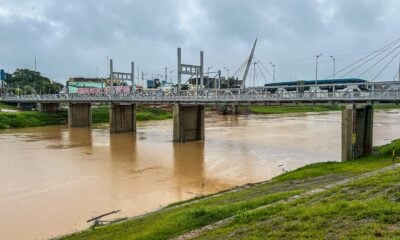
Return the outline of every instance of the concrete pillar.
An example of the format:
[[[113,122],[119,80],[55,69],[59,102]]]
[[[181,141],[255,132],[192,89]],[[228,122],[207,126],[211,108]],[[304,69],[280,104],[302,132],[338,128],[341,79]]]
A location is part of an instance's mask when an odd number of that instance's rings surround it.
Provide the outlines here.
[[[187,105],[175,104],[173,111],[174,122],[173,133],[173,142],[183,142],[200,140],[204,140],[204,106],[198,105]]]
[[[59,110],[60,106],[60,104],[58,103],[40,103],[39,108],[40,111],[45,112],[55,112]]]
[[[136,130],[136,105],[134,104],[123,104],[111,103],[110,110],[110,132],[112,133],[129,132],[135,132]]]
[[[348,105],[342,112],[342,161],[351,160],[364,156],[370,155],[372,152],[373,123],[373,105]]]
[[[223,105],[218,107],[218,111],[220,114],[227,115],[239,115],[240,113],[240,105],[236,105],[232,104],[233,105]]]
[[[87,127],[91,126],[92,121],[91,110],[91,104],[89,103],[69,103],[68,112],[68,122],[70,127]]]

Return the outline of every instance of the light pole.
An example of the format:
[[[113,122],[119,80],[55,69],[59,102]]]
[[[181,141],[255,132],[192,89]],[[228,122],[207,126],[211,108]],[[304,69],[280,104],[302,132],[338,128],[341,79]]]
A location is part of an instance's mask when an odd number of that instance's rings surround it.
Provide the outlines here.
[[[322,57],[322,53],[318,54],[316,56],[316,70],[315,75],[316,73],[315,78],[315,84],[317,84],[318,76],[318,60],[321,55]]]
[[[335,74],[336,72],[335,67],[335,63],[337,59],[332,56],[329,57],[332,59],[333,63],[333,77],[335,80]]]
[[[274,83],[276,79],[275,78],[275,69],[276,65],[271,62],[270,63],[271,67],[272,65],[273,71],[273,81]]]

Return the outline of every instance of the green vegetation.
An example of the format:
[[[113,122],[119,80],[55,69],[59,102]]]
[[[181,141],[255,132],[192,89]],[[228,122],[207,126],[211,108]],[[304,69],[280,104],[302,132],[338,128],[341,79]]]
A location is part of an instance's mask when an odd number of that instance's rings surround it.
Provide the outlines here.
[[[12,105],[0,102],[0,109],[8,109],[13,110],[17,109],[17,106],[16,105]]]
[[[334,187],[323,192],[308,195],[286,202],[280,200],[287,200],[292,196],[307,192],[345,179],[388,166],[392,164],[392,158],[390,154],[393,149],[400,151],[400,139],[390,144],[375,149],[373,156],[362,158],[354,161],[342,162],[332,162],[312,164],[291,172],[286,173],[266,182],[248,185],[240,188],[209,196],[198,197],[188,201],[171,205],[159,211],[123,222],[84,231],[64,237],[64,239],[168,239],[233,216],[232,221],[228,221],[213,230],[204,232],[198,238],[203,239],[301,239],[340,238],[347,239],[357,237],[370,239],[379,236],[391,237],[400,236],[400,229],[396,227],[400,219],[400,197],[399,192],[400,170],[396,170],[382,173],[377,176],[366,176],[364,180],[353,180],[346,184]]]
[[[41,126],[52,125],[67,124],[68,114],[66,110],[62,110],[52,113],[38,112],[32,111],[34,112],[0,112],[0,129],[18,128],[27,127],[36,127]],[[137,113],[136,116],[138,121],[151,120],[162,120],[172,118],[172,113],[165,110],[141,107],[137,109]],[[92,123],[105,123],[109,122],[109,107],[92,107]],[[3,108],[16,109],[12,106],[3,104],[0,106],[7,106]]]
[[[250,112],[252,113],[259,114],[273,114],[294,113],[317,112],[336,111],[338,111],[344,109],[344,106],[332,105],[298,105],[296,106],[255,106],[243,107],[246,109]],[[391,105],[387,104],[389,105],[379,105],[373,106],[377,110],[382,110],[399,109],[400,105]]]
[[[274,114],[291,113],[295,113],[314,112],[335,111],[341,110],[343,108],[342,107],[335,105],[301,105],[297,106],[251,106],[247,108],[251,113],[262,114]]]
[[[34,71],[27,69],[18,69],[12,74],[6,74],[6,80],[7,92],[10,94],[50,94],[59,93],[63,86],[62,84],[52,81],[48,78],[41,75],[40,72]]]
[[[50,125],[65,124],[67,121],[67,111],[60,111],[55,113],[33,112],[0,112],[0,129],[16,128],[27,127],[34,127]]]

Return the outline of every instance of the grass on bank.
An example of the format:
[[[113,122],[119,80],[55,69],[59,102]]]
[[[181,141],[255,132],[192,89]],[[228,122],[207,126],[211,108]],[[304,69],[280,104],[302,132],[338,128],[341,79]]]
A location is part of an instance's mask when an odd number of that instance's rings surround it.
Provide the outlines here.
[[[35,111],[13,112],[0,112],[0,129],[20,128],[27,127],[35,127],[51,125],[55,125],[66,124],[68,120],[68,114],[67,110],[62,110],[52,113],[48,113]],[[162,120],[172,118],[172,113],[165,110],[160,109],[146,108],[142,107],[137,109],[136,118],[138,121],[151,120]],[[109,107],[92,107],[92,123],[105,123],[109,122]]]
[[[8,104],[0,102],[0,109],[4,109],[15,110],[17,109],[17,106],[15,105]]]
[[[262,231],[262,227],[257,228],[258,224],[266,224],[269,229],[279,228],[281,232],[274,235],[267,235],[280,240],[281,235],[288,231],[300,238],[305,237],[301,233],[315,221],[318,227],[327,227],[321,230],[325,233],[334,228],[335,224],[342,224],[339,218],[331,219],[335,209],[343,205],[343,212],[348,206],[351,210],[354,203],[362,204],[362,201],[355,198],[356,202],[346,203],[346,199],[351,198],[352,192],[343,191],[335,188],[337,192],[331,191],[331,195],[326,195],[324,202],[319,198],[308,201],[300,200],[290,207],[280,204],[270,212],[252,213],[251,209],[277,202],[303,192],[353,176],[384,167],[393,164],[390,153],[392,149],[400,150],[400,141],[398,140],[390,144],[377,148],[373,156],[341,163],[332,162],[313,164],[282,175],[263,183],[255,184],[207,197],[193,199],[180,204],[174,204],[159,211],[148,215],[123,222],[85,231],[67,236],[63,239],[167,239],[235,215],[236,220],[227,226],[202,236],[206,239],[213,237],[223,239],[236,238],[265,239],[263,234],[260,238],[256,235]],[[298,218],[296,223],[283,224],[286,217],[290,223],[290,218]],[[274,213],[273,225],[268,225],[270,215]],[[343,198],[341,204],[337,205],[335,201],[348,194],[347,198]],[[249,235],[240,235],[242,229],[249,232]],[[287,215],[278,216],[280,211],[287,211]],[[368,185],[365,185],[364,194],[369,192]],[[386,210],[382,208],[383,212],[378,214],[383,218]],[[372,206],[378,206],[377,202],[371,201]],[[363,215],[359,215],[358,221],[362,222]],[[324,204],[331,206],[326,209],[322,208]],[[368,209],[369,205],[363,205],[363,210]],[[235,232],[235,236],[229,236],[230,232]],[[314,232],[309,232],[310,236],[316,236]],[[309,205],[315,202],[310,211]],[[377,191],[374,187],[370,191]],[[350,217],[347,221],[354,221]],[[302,222],[307,222],[303,227]],[[359,206],[354,205],[355,210]],[[361,228],[366,226],[359,224]],[[328,223],[333,225],[323,225]],[[250,220],[251,224],[247,224]]]
[[[299,105],[295,106],[252,106],[244,107],[245,109],[251,113],[260,114],[273,114],[294,113],[317,112],[336,111],[338,111],[344,109],[344,106],[332,105]],[[400,105],[387,104],[385,105],[378,105],[374,106],[374,109],[378,110],[382,110],[399,109]]]

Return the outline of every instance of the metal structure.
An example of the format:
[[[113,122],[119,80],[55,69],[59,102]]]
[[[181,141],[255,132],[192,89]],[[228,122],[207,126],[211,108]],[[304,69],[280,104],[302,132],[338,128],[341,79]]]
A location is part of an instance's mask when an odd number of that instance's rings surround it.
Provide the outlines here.
[[[247,78],[250,67],[251,64],[254,56],[255,46],[256,48],[257,39],[256,39],[253,45],[249,58],[248,57],[246,68],[244,72],[243,79],[241,86],[241,88],[245,88],[245,82]]]
[[[400,102],[400,82],[396,81],[390,82],[378,82],[339,84],[325,84],[315,85],[308,90],[304,91],[304,87],[298,86],[292,91],[288,91],[288,86],[284,85],[280,86],[252,88],[238,89],[202,89],[195,91],[183,90],[178,93],[166,92],[137,92],[126,95],[104,95],[106,94],[92,95],[57,94],[49,95],[35,95],[5,96],[0,98],[0,101],[8,102],[27,103],[33,102],[50,103],[60,102],[79,103],[116,102],[137,104],[173,104],[177,103],[184,104],[209,105],[222,104],[257,105],[292,104],[316,104],[365,103],[371,104],[378,103],[394,103],[396,104]],[[315,89],[331,89],[329,90],[321,90],[315,91]]]
[[[132,90],[130,91],[134,92],[135,91],[134,74],[134,62],[131,62],[131,71],[130,73],[118,72],[114,72],[113,67],[113,61],[111,58],[109,62],[110,66],[110,88],[112,93],[114,93],[113,88],[113,84],[115,80],[123,82],[127,81],[131,81]]]
[[[200,89],[204,89],[204,81],[203,77],[204,73],[204,56],[203,51],[200,51],[200,65],[196,65],[182,64],[181,59],[181,48],[177,48],[177,56],[178,62],[177,66],[178,72],[178,82],[177,93],[181,92],[182,76],[180,75],[184,74],[193,76],[196,75],[196,86],[197,84],[197,76],[200,76]]]

